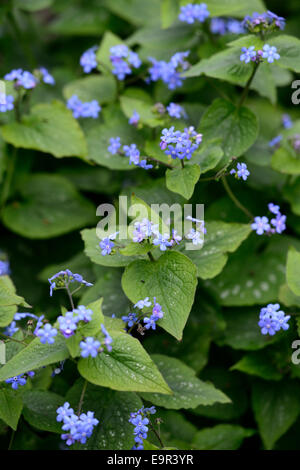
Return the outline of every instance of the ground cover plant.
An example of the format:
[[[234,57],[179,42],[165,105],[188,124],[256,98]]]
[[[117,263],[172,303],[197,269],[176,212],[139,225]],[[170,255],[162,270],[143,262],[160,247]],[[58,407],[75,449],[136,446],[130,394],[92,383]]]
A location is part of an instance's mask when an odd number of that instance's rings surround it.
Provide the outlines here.
[[[208,0],[204,3],[175,0],[72,0],[9,0],[0,4],[0,435],[0,448],[22,450],[175,450],[300,449],[300,373],[298,352],[300,345],[300,164],[299,75],[300,70],[299,7],[296,1]]]

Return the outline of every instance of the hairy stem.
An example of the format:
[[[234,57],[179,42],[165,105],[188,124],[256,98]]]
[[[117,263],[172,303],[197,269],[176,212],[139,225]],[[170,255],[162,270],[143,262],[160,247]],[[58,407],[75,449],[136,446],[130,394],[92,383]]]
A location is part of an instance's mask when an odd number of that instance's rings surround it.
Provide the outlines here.
[[[86,390],[88,382],[86,381],[88,380],[85,380],[82,390],[79,403],[78,405],[78,409],[77,413],[78,417],[81,413],[81,411],[83,403]]]

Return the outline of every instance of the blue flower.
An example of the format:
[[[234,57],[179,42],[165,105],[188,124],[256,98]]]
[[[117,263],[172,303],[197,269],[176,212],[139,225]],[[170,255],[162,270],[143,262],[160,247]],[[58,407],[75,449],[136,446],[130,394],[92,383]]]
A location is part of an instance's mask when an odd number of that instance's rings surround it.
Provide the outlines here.
[[[13,69],[13,70],[4,76],[4,80],[11,81],[13,81],[21,78],[23,70],[21,69]]]
[[[168,113],[170,117],[174,117],[178,119],[179,119],[185,115],[185,112],[183,108],[179,105],[172,102],[166,108]]]
[[[127,323],[127,325],[130,329],[138,320],[138,318],[136,314],[134,313],[130,313],[126,316],[122,316],[122,320],[126,323]]]
[[[110,144],[107,150],[112,154],[114,155],[118,153],[118,152],[121,147],[121,141],[120,137],[117,137],[113,138],[113,137],[109,139]]]
[[[123,146],[123,149],[125,156],[129,157],[129,161],[130,165],[132,163],[136,165],[140,164],[139,163],[140,152],[139,151],[137,148],[136,144],[132,144],[129,146],[127,145]]]
[[[101,345],[101,343],[97,340],[96,340],[92,337],[87,337],[85,340],[80,342],[81,354],[82,358],[86,358],[90,356],[94,358],[98,355],[99,349]]]
[[[265,216],[261,217],[258,216],[254,218],[254,223],[251,224],[251,228],[259,235],[261,235],[265,232],[269,232],[270,228],[269,219],[266,217]]]
[[[247,169],[247,165],[244,163],[237,163],[237,170],[233,169],[230,172],[230,174],[236,174],[234,175],[238,178],[242,178],[245,182],[250,174],[249,170]]]
[[[113,350],[112,349],[111,345],[113,341],[113,340],[107,331],[104,325],[102,324],[101,323],[101,328],[103,335],[104,333],[105,338],[103,342],[109,352]]]
[[[37,329],[36,333],[34,334],[39,337],[42,344],[47,344],[45,343],[52,344],[55,342],[55,336],[57,336],[57,329],[53,327],[48,323],[42,328]]]
[[[83,68],[84,73],[89,73],[94,69],[97,67],[96,51],[98,48],[97,46],[93,46],[83,53],[80,58],[80,64]]]
[[[150,421],[147,416],[148,415],[157,413],[155,407],[147,408],[142,407],[141,409],[136,412],[130,414],[129,422],[134,426],[133,435],[134,433],[135,446],[133,446],[132,450],[143,450],[143,440],[147,438],[148,431],[149,429],[147,425],[151,422]]]
[[[68,432],[61,435],[61,438],[67,442],[65,443],[69,446],[77,442],[85,444],[87,439],[92,435],[94,427],[99,424],[99,420],[94,417],[94,412],[88,411],[87,413],[83,413],[78,416],[74,413],[74,410],[70,406],[67,401],[63,406],[57,409],[57,422],[63,422],[62,430]]]
[[[245,29],[241,21],[233,19],[228,19],[227,24],[227,31],[232,34],[241,34],[245,33]]]
[[[52,85],[55,85],[55,81],[54,77],[50,74],[46,68],[42,67],[39,70],[42,76],[42,79],[44,83]]]
[[[117,76],[118,80],[124,80],[124,78],[132,73],[131,66],[135,68],[140,67],[141,63],[138,54],[133,52],[129,50],[127,46],[120,44],[122,45],[117,45],[110,48],[110,60],[113,66],[112,73]]]
[[[262,57],[268,59],[266,60],[270,63],[273,63],[275,59],[276,60],[280,60],[280,56],[278,52],[277,54],[277,49],[275,46],[271,46],[267,44],[266,43],[263,47],[263,53]]]
[[[59,316],[57,319],[59,323],[59,329],[63,335],[63,336],[67,338],[73,335],[77,328],[78,319],[74,314],[73,312],[65,312],[67,313],[63,316]]]
[[[0,276],[9,275],[10,273],[10,266],[8,261],[6,261],[0,260]]]
[[[169,89],[173,90],[181,86],[183,81],[184,77],[181,76],[181,72],[185,70],[189,67],[189,63],[184,59],[189,55],[189,51],[185,52],[178,52],[172,56],[169,62],[161,61],[157,61],[156,59],[149,57],[149,61],[153,64],[149,69],[150,76],[148,81],[156,81],[160,79],[167,85]]]
[[[135,109],[132,115],[129,120],[129,124],[136,126],[138,123],[140,119],[140,115],[139,114]]]
[[[289,115],[287,114],[283,114],[282,117],[282,122],[283,126],[285,129],[289,129],[293,127],[293,123]]]
[[[143,300],[141,300],[137,302],[134,306],[134,308],[137,308],[142,309],[146,307],[150,307],[152,305],[151,302],[150,300],[149,302],[149,297],[147,297]]]
[[[285,224],[286,220],[286,216],[279,213],[280,214],[277,214],[276,218],[271,219],[271,224],[275,229],[276,232],[280,234],[286,229],[286,225]]]
[[[273,21],[276,26],[280,29],[283,30],[285,27],[285,19],[282,17],[280,17],[274,13],[273,13],[269,10],[268,9],[266,16],[269,19],[267,20]]]
[[[19,328],[17,327],[16,326],[16,322],[14,321],[12,321],[10,325],[8,325],[4,331],[4,334],[8,336],[13,336],[13,334],[17,332],[18,330],[19,332]]]
[[[161,251],[166,251],[167,247],[173,246],[169,239],[169,234],[167,234],[161,235],[163,234],[158,234],[156,238],[152,241],[155,246],[159,246]]]
[[[269,203],[268,206],[269,211],[274,214],[276,214],[274,215],[280,214],[280,206],[278,205],[273,204],[275,203]]]
[[[267,307],[262,308],[260,312],[259,320],[258,324],[261,329],[261,333],[264,335],[268,334],[272,336],[281,329],[286,330],[289,328],[288,322],[291,316],[285,314],[284,312],[280,310],[280,304],[268,304]]]
[[[218,34],[223,35],[226,33],[227,29],[227,25],[225,20],[224,19],[215,17],[211,19],[210,27],[210,31],[214,34]]]
[[[50,296],[54,295],[53,294],[53,291],[58,288],[67,288],[70,283],[77,282],[88,287],[93,285],[92,283],[85,281],[81,275],[76,273],[72,273],[69,269],[66,269],[55,274],[50,278],[48,280],[50,284]]]
[[[255,46],[250,46],[249,48],[243,47],[242,48],[242,53],[240,56],[240,60],[243,62],[248,63],[256,57],[256,55]]]
[[[80,305],[75,309],[73,311],[76,315],[77,313],[77,317],[78,321],[83,321],[86,323],[91,321],[92,319],[93,312],[91,309],[87,309],[85,306],[81,305]]]
[[[4,93],[0,93],[0,112],[6,112],[14,109],[14,97],[11,95],[5,95]]]
[[[171,156],[174,159],[191,159],[192,155],[198,148],[202,140],[202,134],[199,134],[195,131],[193,126],[184,129],[184,132],[179,131],[175,131],[173,126],[169,129],[163,129],[161,137],[160,147],[163,151],[164,149],[166,154]]]
[[[109,255],[112,251],[112,250],[115,245],[113,241],[108,237],[107,237],[103,239],[102,239],[99,245],[102,250],[101,252],[102,256],[104,256]]]
[[[203,231],[196,230],[193,228],[191,228],[189,232],[186,236],[188,239],[192,240],[192,244],[196,246],[197,245],[202,245],[204,241],[203,238]]]
[[[97,100],[93,100],[90,102],[84,102],[84,103],[76,96],[78,95],[74,95],[67,101],[67,105],[68,109],[72,110],[74,118],[88,118],[90,117],[96,119],[101,111],[101,109],[102,109]]]
[[[205,3],[200,3],[202,4],[188,4],[184,6],[181,7],[179,17],[178,17],[180,21],[185,22],[189,24],[193,24],[195,21],[204,22],[205,20],[210,14]]]
[[[12,377],[4,381],[7,383],[11,384],[12,389],[16,390],[20,387],[18,386],[22,386],[26,385],[27,380],[26,379],[23,374]]]
[[[35,88],[38,82],[36,78],[31,72],[25,71],[21,74],[21,75],[19,79],[17,81],[17,85],[21,86],[26,89],[30,89]]]
[[[279,135],[277,136],[270,141],[268,145],[271,147],[277,147],[280,142],[281,142],[282,138],[282,137],[283,136]]]

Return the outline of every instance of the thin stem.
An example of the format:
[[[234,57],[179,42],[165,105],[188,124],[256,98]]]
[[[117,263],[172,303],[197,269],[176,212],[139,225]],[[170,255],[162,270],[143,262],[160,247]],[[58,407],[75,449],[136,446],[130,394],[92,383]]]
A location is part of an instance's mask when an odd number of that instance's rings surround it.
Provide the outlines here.
[[[83,403],[86,390],[88,382],[86,381],[88,380],[85,380],[82,390],[79,403],[78,405],[78,409],[77,413],[78,417],[80,415]]]
[[[149,426],[150,428],[153,432],[157,438],[160,444],[161,448],[164,448],[164,445],[159,434],[154,427],[152,423],[149,418]]]
[[[150,251],[147,253],[150,260],[150,261],[154,262],[155,260],[151,252]]]
[[[13,443],[15,435],[15,430],[12,430],[11,436],[8,448],[8,450],[11,450],[12,448]]]
[[[11,184],[13,177],[16,162],[17,158],[17,148],[13,146],[13,150],[8,161],[6,176],[3,186],[2,192],[0,200],[1,209],[2,209],[6,202],[9,196]]]
[[[71,307],[73,311],[75,307],[74,304],[72,296],[72,294],[69,289],[69,286],[66,286],[66,291],[67,291],[71,306]]]
[[[0,335],[6,339],[17,343],[22,344],[26,346],[28,346],[28,344],[26,342],[18,340],[14,338],[3,333],[0,333]]]
[[[180,160],[182,169],[184,169],[184,161],[182,160]]]
[[[146,156],[144,156],[140,158],[142,158],[149,159],[147,160],[153,161],[159,164],[166,166],[168,168],[172,169],[177,168],[172,165],[159,160],[154,158],[155,157]]]
[[[226,191],[228,195],[235,205],[241,210],[251,219],[255,218],[254,217],[252,213],[238,200],[234,194],[229,186],[225,176],[224,175],[221,179],[221,180]]]
[[[253,80],[258,69],[260,63],[259,62],[254,64],[254,67],[251,75],[247,82],[240,99],[238,104],[238,108],[240,108],[244,102],[247,97],[250,87],[251,84]]]

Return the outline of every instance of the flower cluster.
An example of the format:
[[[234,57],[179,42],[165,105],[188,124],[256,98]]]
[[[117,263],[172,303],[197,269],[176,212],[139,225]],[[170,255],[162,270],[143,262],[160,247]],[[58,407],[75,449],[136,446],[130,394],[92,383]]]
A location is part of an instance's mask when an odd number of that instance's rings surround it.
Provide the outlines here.
[[[0,93],[0,112],[3,113],[14,109],[14,97],[11,95],[5,95],[4,93]]]
[[[71,311],[65,313],[65,315],[58,316],[59,329],[63,336],[67,338],[73,335],[77,328],[80,321],[87,323],[92,320],[93,310],[89,309],[82,305],[75,309]]]
[[[0,276],[9,275],[10,273],[10,266],[8,261],[4,260],[0,260]]]
[[[226,33],[235,34],[241,34],[245,32],[245,29],[241,21],[235,19],[227,18],[216,17],[211,19],[210,27],[210,31],[214,34],[225,35]]]
[[[246,16],[243,21],[242,25],[252,33],[271,32],[278,30],[283,30],[285,27],[285,19],[269,11],[260,14],[255,11],[252,16]]]
[[[56,420],[63,423],[62,428],[66,433],[62,434],[61,438],[67,442],[65,443],[69,446],[77,442],[83,444],[85,444],[87,440],[92,434],[95,426],[99,425],[99,421],[94,417],[94,412],[88,411],[87,413],[83,413],[78,416],[76,415],[68,402],[65,402],[63,406],[59,407],[56,411],[57,412],[57,416]]]
[[[139,324],[140,321],[143,321],[144,325],[143,330],[145,329],[149,330],[150,329],[156,330],[156,324],[159,319],[163,318],[164,313],[160,304],[156,302],[156,298],[153,298],[153,304],[147,296],[144,300],[140,300],[134,305],[134,309],[138,310],[135,312],[131,312],[127,315],[122,317],[122,319],[127,325],[127,327],[132,328],[135,324]],[[152,307],[151,311],[147,313],[142,313],[141,310],[145,308],[149,308]]]
[[[188,128],[185,128],[183,132],[174,130],[174,125],[168,129],[164,128],[162,132],[160,145],[161,149],[165,151],[166,155],[170,155],[174,159],[178,158],[178,159],[182,160],[185,158],[189,160],[191,159],[192,155],[198,148],[202,140],[202,134],[197,133],[192,126]]]
[[[147,438],[149,428],[147,426],[150,422],[149,416],[156,413],[156,408],[153,406],[149,408],[145,408],[144,405],[141,409],[136,412],[130,414],[129,422],[134,425],[134,429],[133,433],[134,435],[135,445],[131,450],[144,450],[143,444],[143,440]]]
[[[97,67],[96,51],[98,48],[97,46],[93,46],[83,53],[80,58],[80,65],[82,66],[84,73],[89,73],[94,69]]]
[[[15,69],[10,72],[4,76],[5,80],[14,82],[15,87],[22,87],[25,89],[32,89],[36,87],[41,80],[47,84],[54,85],[55,81],[52,75],[48,71],[43,66],[32,73],[28,71],[23,71],[23,69]]]
[[[136,243],[140,243],[144,241],[155,246],[159,246],[160,251],[166,251],[167,247],[172,247],[175,243],[178,244],[182,239],[174,229],[172,232],[172,237],[168,234],[162,234],[159,232],[158,225],[154,224],[150,221],[145,218],[140,221],[134,222],[134,229],[132,235],[132,240]]]
[[[195,22],[200,22],[202,23],[209,17],[210,13],[207,8],[207,6],[205,3],[197,4],[191,4],[191,3],[181,7],[179,16],[178,17],[180,21],[185,22],[189,24],[193,24]]]
[[[260,312],[259,320],[258,324],[261,329],[261,333],[264,335],[268,334],[272,336],[281,329],[286,331],[289,327],[288,323],[290,316],[285,314],[284,312],[280,310],[280,304],[268,304],[267,307],[262,308]]]
[[[36,327],[34,333],[35,335],[37,330],[42,325],[42,321],[44,317],[44,315],[43,315],[39,317],[37,315],[26,312],[24,313],[16,313],[12,322],[7,326],[5,330],[5,334],[8,336],[13,336],[13,334],[20,330],[19,329],[16,322],[26,318],[29,318],[37,321]]]
[[[272,234],[276,233],[281,234],[286,228],[285,221],[286,223],[286,216],[281,214],[279,206],[269,202],[268,207],[269,211],[276,216],[269,220],[267,216],[259,217],[254,217],[254,223],[252,223],[251,227],[259,236],[265,233]]]
[[[123,155],[129,158],[129,165],[133,164],[138,167],[142,168],[146,170],[153,168],[153,164],[148,164],[146,158],[141,159],[140,152],[135,144],[126,145],[122,146],[120,137],[114,137],[109,140],[110,144],[107,149],[109,153],[113,155],[118,154]]]
[[[26,385],[28,376],[29,377],[31,378],[35,375],[35,371],[31,371],[25,374],[21,374],[8,379],[5,382],[9,384],[11,384],[12,389],[16,390],[20,387],[18,386],[22,386]]]
[[[150,57],[149,60],[153,65],[149,69],[150,76],[147,81],[152,81],[156,82],[160,79],[167,85],[170,90],[173,90],[181,86],[183,81],[184,77],[181,76],[181,72],[187,70],[190,64],[184,59],[189,55],[189,51],[184,52],[178,52],[172,56],[169,62],[163,61],[158,61],[154,58]]]
[[[56,341],[54,339],[57,335],[57,329],[53,327],[52,326],[51,324],[47,323],[42,327],[38,327],[35,331],[36,336],[40,338],[41,343],[44,344],[49,343],[47,344],[52,344]]]
[[[117,45],[110,48],[110,60],[113,66],[112,73],[120,80],[124,80],[126,76],[132,73],[131,65],[134,68],[139,68],[141,65],[141,61],[137,53],[130,51],[126,45],[120,44],[122,45]]]
[[[280,56],[275,46],[271,46],[267,44],[265,44],[262,50],[258,50],[258,51],[255,50],[255,46],[250,46],[249,48],[245,47],[241,48],[242,53],[240,56],[240,60],[243,62],[248,63],[251,61],[256,63],[260,62],[264,59],[267,59],[268,64],[269,63],[273,63],[275,59],[276,60],[280,60]]]
[[[247,165],[244,163],[237,163],[237,168],[230,171],[230,174],[233,174],[238,179],[242,178],[245,182],[250,174],[249,170],[247,169]]]
[[[79,118],[94,118],[94,119],[98,118],[99,114],[101,110],[102,109],[97,100],[93,100],[89,102],[83,102],[76,96],[78,95],[73,95],[67,102],[67,108],[71,110],[72,110],[74,118],[78,119]]]
[[[189,232],[186,236],[186,238],[192,241],[193,245],[203,245],[204,241],[204,234],[206,234],[206,229],[204,225],[204,221],[202,220],[197,219],[187,215],[186,219],[192,222],[192,223],[196,226],[191,228]]]
[[[68,288],[70,283],[72,283],[76,282],[82,285],[88,286],[92,286],[93,284],[86,281],[83,278],[80,274],[74,274],[68,269],[66,269],[55,274],[50,278],[48,280],[50,284],[50,296],[52,296],[54,290],[59,289]]]
[[[101,342],[98,340],[92,337],[88,337],[84,339],[84,340],[80,342],[81,355],[84,359],[90,356],[94,358],[98,355],[99,352],[103,352],[104,350],[101,346]],[[101,326],[101,330],[104,336],[104,338],[103,343],[109,353],[113,350],[111,345],[113,341],[110,335],[102,323]]]

